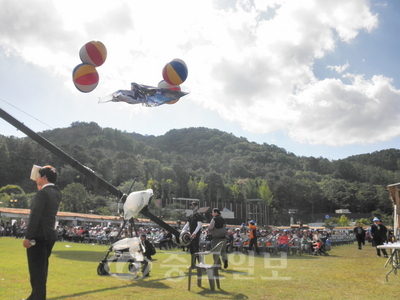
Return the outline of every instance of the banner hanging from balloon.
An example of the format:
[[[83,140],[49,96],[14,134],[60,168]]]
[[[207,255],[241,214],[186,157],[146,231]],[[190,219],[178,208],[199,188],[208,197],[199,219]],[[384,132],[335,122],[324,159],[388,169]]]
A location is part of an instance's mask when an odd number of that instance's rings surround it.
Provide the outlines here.
[[[175,90],[171,88],[154,87],[135,83],[131,83],[131,90],[119,90],[111,94],[99,99],[99,103],[114,102],[125,102],[129,104],[141,104],[148,107],[154,107],[159,106],[165,104],[171,104],[175,103],[182,97],[188,94],[179,90],[181,88],[173,86],[173,88],[179,88]],[[162,83],[161,81],[159,85]]]

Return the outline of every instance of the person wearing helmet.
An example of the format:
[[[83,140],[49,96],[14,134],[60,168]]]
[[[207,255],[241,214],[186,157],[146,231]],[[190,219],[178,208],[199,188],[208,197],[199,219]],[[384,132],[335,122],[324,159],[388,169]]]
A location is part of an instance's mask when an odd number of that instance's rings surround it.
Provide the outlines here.
[[[371,235],[373,243],[376,247],[378,257],[381,257],[380,249],[376,246],[382,245],[387,239],[387,230],[386,226],[384,226],[379,218],[375,217],[373,220],[374,224],[371,227]],[[385,258],[389,257],[388,256],[387,253],[385,249],[382,249],[382,253],[383,253]]]

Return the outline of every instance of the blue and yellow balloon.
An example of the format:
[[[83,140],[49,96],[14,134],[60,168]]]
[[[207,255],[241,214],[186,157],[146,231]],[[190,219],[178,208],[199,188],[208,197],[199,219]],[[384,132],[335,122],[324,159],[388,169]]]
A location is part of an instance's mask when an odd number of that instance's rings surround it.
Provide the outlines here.
[[[184,61],[180,59],[175,59],[165,65],[162,72],[163,79],[169,84],[176,86],[182,84],[186,79],[188,75],[188,70],[186,65]]]

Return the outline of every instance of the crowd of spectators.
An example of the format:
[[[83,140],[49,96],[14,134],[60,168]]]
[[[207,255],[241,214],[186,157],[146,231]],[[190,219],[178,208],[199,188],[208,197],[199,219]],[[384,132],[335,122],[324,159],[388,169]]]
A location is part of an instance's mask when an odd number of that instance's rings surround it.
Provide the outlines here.
[[[87,223],[81,226],[57,226],[58,232],[58,241],[82,243],[101,244],[112,244],[118,240],[129,237],[128,227],[122,229],[118,225],[104,227]],[[299,229],[271,230],[267,230],[257,229],[257,238],[264,237],[267,242],[274,237],[277,241],[276,252],[287,252],[289,246],[295,238],[299,239],[302,252],[311,253],[313,246],[319,239],[329,237],[330,233],[324,230]],[[179,247],[186,252],[188,247],[182,247],[176,242],[175,237],[170,232],[156,227],[147,226],[140,226],[137,232],[133,231],[131,236],[139,236],[144,233],[147,239],[156,247],[160,249],[171,249],[175,247]],[[249,229],[243,224],[238,228],[231,228],[227,230],[227,248],[228,254],[239,249],[238,244],[246,245],[249,238]],[[27,225],[24,222],[20,223],[15,222],[12,226],[8,223],[0,223],[0,236],[10,236],[23,239]],[[200,251],[210,250],[212,237],[206,226],[204,226],[200,238]],[[348,232],[344,232],[341,234],[348,234]]]
[[[284,252],[288,252],[290,246],[293,246],[295,238],[299,243],[300,251],[311,254],[314,247],[323,240],[325,240],[330,237],[330,233],[324,230],[298,229],[286,229],[280,230],[276,229],[274,230],[257,230],[257,235],[260,241],[270,246],[273,239],[275,240],[275,244],[273,252],[277,253]],[[243,227],[231,230],[232,239],[232,250],[239,250],[241,245],[248,243],[249,238],[249,234],[248,230],[243,230]],[[261,247],[264,245],[258,245]]]
[[[5,225],[2,221],[0,224],[0,236],[9,236],[19,238],[24,238],[27,226],[23,221],[20,225],[16,222],[12,225],[8,222],[7,221]]]

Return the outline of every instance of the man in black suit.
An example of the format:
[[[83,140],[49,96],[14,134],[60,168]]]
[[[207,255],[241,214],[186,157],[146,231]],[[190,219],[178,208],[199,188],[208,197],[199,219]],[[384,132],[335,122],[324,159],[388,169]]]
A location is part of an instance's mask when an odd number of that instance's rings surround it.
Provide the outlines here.
[[[362,249],[362,245],[365,245],[365,240],[366,232],[363,228],[361,224],[361,223],[358,222],[356,228],[355,226],[354,230],[353,230],[358,243],[358,249],[360,250]]]
[[[28,226],[23,244],[27,251],[28,264],[30,276],[30,281],[32,289],[31,295],[26,299],[30,300],[46,300],[46,287],[49,259],[53,247],[57,238],[57,232],[55,228],[56,216],[61,200],[61,192],[55,184],[58,175],[56,169],[50,166],[40,167],[36,176],[35,180],[38,188],[38,192],[32,200]],[[34,245],[33,240],[36,242]]]
[[[198,211],[199,207],[198,206],[198,202],[192,202],[191,204],[191,208],[193,212],[188,218],[187,222],[182,230],[182,231],[186,231],[187,230],[190,232],[192,240],[190,244],[189,249],[192,256],[195,253],[199,252],[199,245],[202,226],[202,217]]]
[[[373,242],[376,247],[380,245],[383,245],[387,240],[387,230],[386,226],[383,225],[379,218],[375,217],[373,220],[374,224],[371,227],[371,236],[373,240]],[[382,253],[383,253],[385,258],[389,257],[388,256],[387,253],[385,249],[382,249]],[[377,252],[377,256],[379,257],[381,256],[379,248],[376,248]]]

